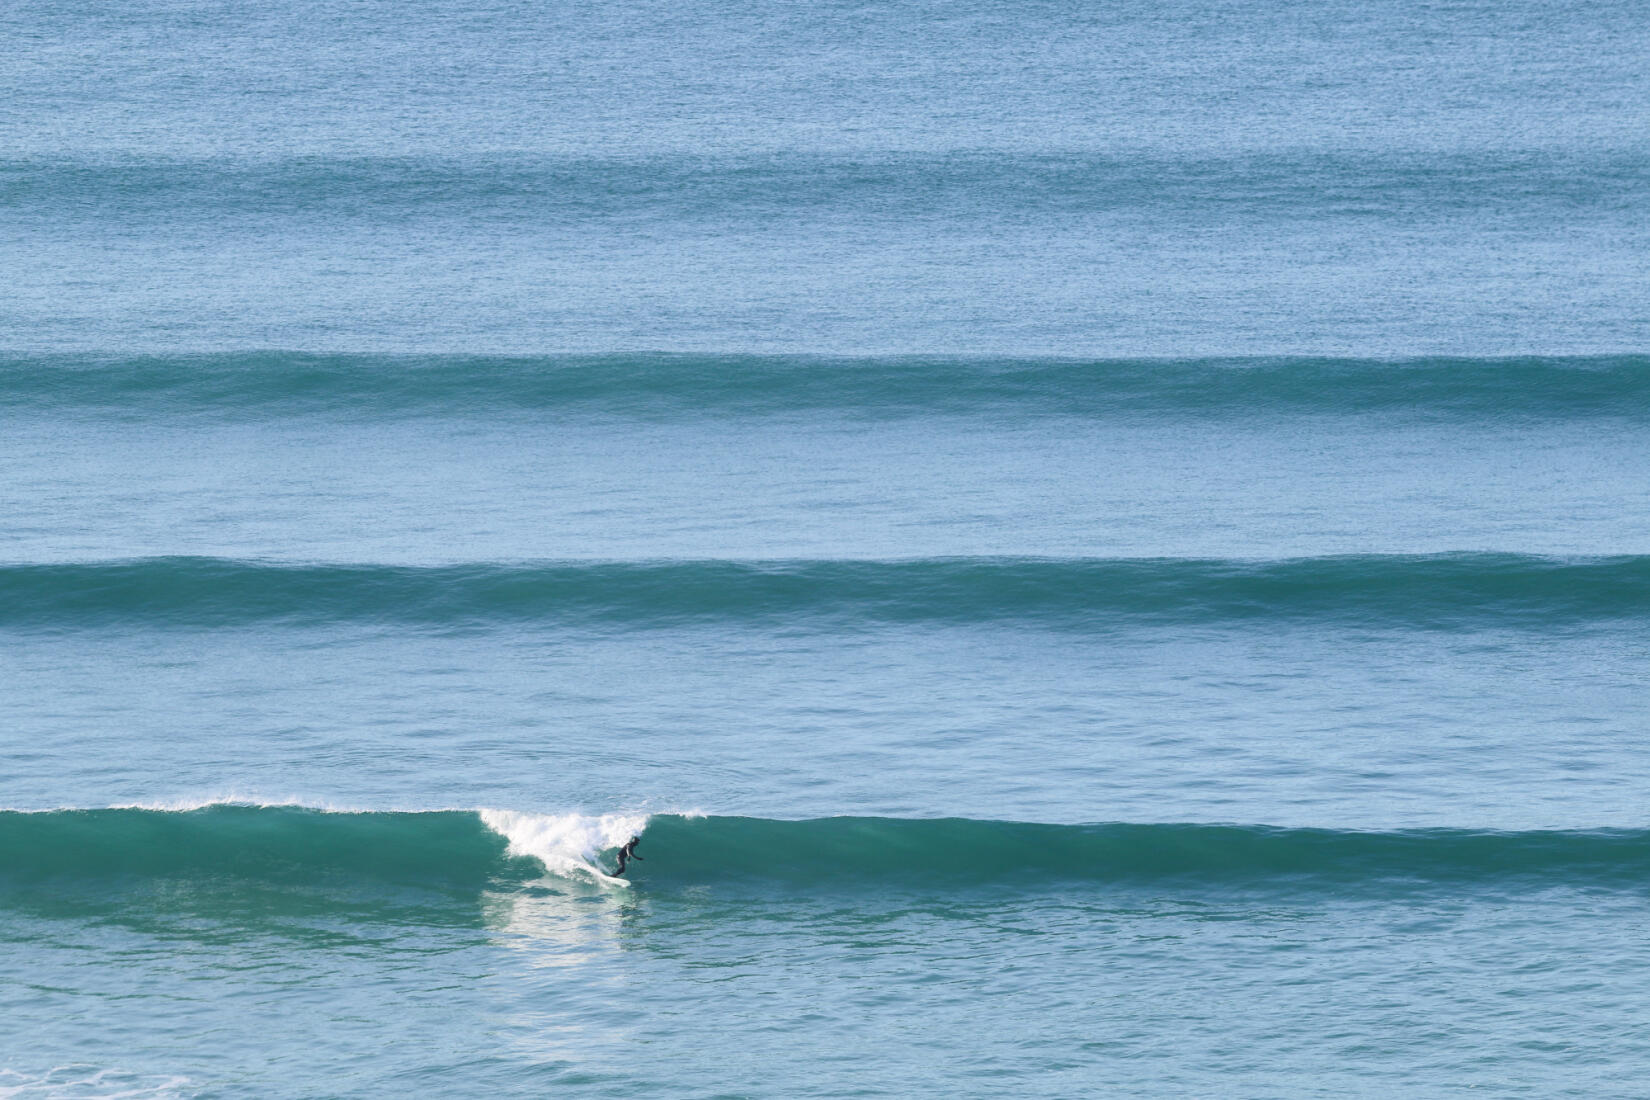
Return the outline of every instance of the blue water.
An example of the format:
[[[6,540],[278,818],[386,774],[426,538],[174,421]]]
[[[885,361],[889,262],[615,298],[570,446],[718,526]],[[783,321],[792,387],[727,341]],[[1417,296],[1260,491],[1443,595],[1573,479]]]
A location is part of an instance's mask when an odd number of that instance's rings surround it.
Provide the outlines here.
[[[1637,1095],[1650,1063],[1650,746],[1650,312],[1648,15],[1627,3],[907,3],[754,8],[698,0],[670,5],[21,3],[0,16],[0,497],[0,1097],[573,1096],[585,1097]],[[637,834],[639,860],[611,882],[618,846]]]

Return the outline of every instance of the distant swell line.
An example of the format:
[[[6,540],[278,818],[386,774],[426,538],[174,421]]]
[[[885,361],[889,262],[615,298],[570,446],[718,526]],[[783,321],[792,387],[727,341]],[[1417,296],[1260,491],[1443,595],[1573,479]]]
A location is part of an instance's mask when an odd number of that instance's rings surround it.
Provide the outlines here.
[[[229,419],[273,415],[330,415],[355,419],[479,415],[510,411],[588,413],[648,419],[688,419],[705,415],[777,415],[829,411],[869,417],[967,416],[1010,411],[1022,416],[1265,416],[1278,413],[1350,414],[1408,412],[1442,417],[1551,419],[1605,417],[1637,421],[1650,420],[1650,355],[1570,358],[1431,358],[1388,361],[1332,358],[1132,359],[839,358],[791,356],[655,354],[503,357],[262,352],[148,357],[0,354],[0,408],[89,411],[134,418],[166,414],[207,415]]]
[[[183,218],[254,220],[313,218],[373,222],[469,217],[523,224],[642,225],[726,218],[731,210],[772,220],[848,212],[864,222],[903,219],[1122,215],[1167,205],[1251,220],[1333,216],[1400,217],[1419,208],[1461,213],[1555,211],[1575,219],[1626,210],[1650,183],[1645,163],[1638,156],[1490,154],[1457,155],[1310,153],[1209,157],[885,153],[874,157],[788,153],[622,157],[492,156],[307,156],[294,158],[0,157],[0,201],[30,219],[115,217],[126,224]]]
[[[147,627],[225,627],[255,623],[389,622],[438,627],[531,622],[637,628],[821,620],[832,624],[1012,622],[1066,629],[1106,629],[1136,623],[1207,624],[1240,619],[1429,627],[1534,626],[1641,618],[1650,613],[1650,556],[1567,559],[1491,553],[1433,555],[1370,555],[1264,561],[1160,559],[940,559],[884,561],[688,561],[410,566],[259,563],[209,558],[152,558],[127,562],[0,565],[0,626],[46,628],[131,624]]]
[[[1650,831],[1635,829],[1520,831],[1425,829],[1381,832],[1310,828],[1190,824],[1063,825],[964,819],[827,818],[789,821],[755,818],[658,815],[641,823],[643,860],[629,876],[637,888],[665,890],[741,880],[815,886],[918,883],[933,887],[1034,886],[1041,881],[1105,883],[1173,879],[1195,885],[1217,886],[1283,879],[1336,886],[1399,879],[1443,883],[1526,878],[1581,885],[1641,888],[1650,880]],[[420,883],[461,889],[510,888],[553,873],[591,881],[579,859],[611,864],[612,849],[630,828],[595,828],[607,819],[475,811],[333,813],[292,806],[215,805],[184,811],[113,809],[0,812],[0,884],[126,877],[268,882]],[[502,816],[517,836],[488,827]]]

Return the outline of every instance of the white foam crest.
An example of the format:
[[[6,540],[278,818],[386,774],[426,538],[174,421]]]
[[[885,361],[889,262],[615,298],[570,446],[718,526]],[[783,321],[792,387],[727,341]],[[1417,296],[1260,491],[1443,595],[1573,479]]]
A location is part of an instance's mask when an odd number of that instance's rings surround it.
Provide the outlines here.
[[[326,813],[351,813],[370,812],[352,805],[294,797],[264,797],[231,793],[204,796],[182,797],[109,804],[108,809],[130,809],[163,812],[185,812],[222,807],[259,808],[294,808]]]
[[[608,877],[598,858],[599,853],[618,848],[633,836],[640,835],[650,818],[647,814],[606,814],[598,816],[578,814],[545,814],[506,810],[482,809],[479,814],[484,825],[507,840],[509,854],[537,859],[550,873],[560,875],[587,874]]]
[[[131,1100],[180,1096],[190,1083],[186,1077],[137,1074],[82,1065],[56,1067],[42,1074],[30,1075],[8,1069],[0,1071],[0,1100],[32,1100],[36,1098],[95,1098],[103,1100]]]
[[[0,806],[0,812],[26,814],[46,814],[100,810],[135,810],[162,813],[181,813],[224,807],[264,809],[291,808],[342,814],[374,812],[353,806],[296,798],[278,798],[244,797],[235,795],[206,796],[90,804],[62,804],[28,807]]]

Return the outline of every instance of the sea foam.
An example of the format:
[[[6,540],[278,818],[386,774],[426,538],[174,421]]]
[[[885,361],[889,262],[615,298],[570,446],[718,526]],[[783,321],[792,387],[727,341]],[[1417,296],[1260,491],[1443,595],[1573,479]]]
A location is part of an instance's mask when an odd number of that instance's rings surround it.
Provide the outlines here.
[[[649,820],[648,815],[614,813],[595,816],[579,814],[542,814],[508,810],[483,809],[478,812],[484,825],[507,840],[509,855],[537,859],[550,874],[561,875],[588,873],[607,876],[597,859],[600,852],[618,847],[644,830]]]

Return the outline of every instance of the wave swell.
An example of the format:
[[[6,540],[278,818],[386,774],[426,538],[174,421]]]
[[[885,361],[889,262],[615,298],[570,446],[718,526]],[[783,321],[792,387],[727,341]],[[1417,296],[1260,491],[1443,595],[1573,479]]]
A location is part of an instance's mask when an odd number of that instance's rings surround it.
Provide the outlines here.
[[[1278,413],[1355,414],[1398,412],[1471,419],[1650,418],[1650,356],[1369,359],[1289,358],[1123,360],[912,358],[655,354],[515,357],[260,352],[142,357],[0,354],[0,406],[60,411],[77,409],[135,418],[168,413],[203,414],[226,418],[327,414],[353,418],[489,415],[512,410],[592,413],[652,420],[735,414],[774,415],[827,411],[874,417],[968,416],[1265,416]]]
[[[518,885],[549,875],[587,879],[633,831],[642,833],[641,861],[630,872],[636,886],[666,889],[737,880],[809,883],[923,882],[938,886],[1010,886],[1042,881],[1105,883],[1172,878],[1213,884],[1280,879],[1341,883],[1394,879],[1447,882],[1517,877],[1590,885],[1643,886],[1650,878],[1650,830],[1544,831],[1513,832],[1435,829],[1380,832],[1193,824],[1060,825],[962,819],[831,818],[791,821],[739,817],[543,815],[510,811],[330,812],[301,807],[218,804],[182,811],[123,808],[0,813],[0,881],[106,877],[237,878],[293,883],[318,878],[426,882],[477,888]]]
[[[1562,212],[1574,219],[1624,212],[1650,184],[1650,172],[1640,157],[1485,154],[1464,155],[1303,153],[1229,157],[1097,156],[1074,153],[1027,155],[885,153],[872,157],[779,152],[765,154],[615,157],[474,156],[455,157],[400,156],[0,158],[0,201],[35,218],[92,219],[118,214],[123,222],[213,217],[261,227],[276,219],[325,217],[355,221],[455,217],[513,222],[543,232],[546,227],[680,224],[760,213],[773,220],[850,214],[862,221],[1019,217],[1137,216],[1167,209],[1209,211],[1250,221],[1308,216],[1413,219],[1418,209],[1477,216]]]
[[[0,565],[0,626],[49,628],[117,624],[157,627],[222,627],[253,623],[393,622],[442,626],[530,621],[643,628],[699,623],[829,620],[835,623],[970,622],[1007,621],[1069,629],[1103,630],[1135,623],[1206,624],[1230,620],[1273,620],[1448,628],[1541,625],[1632,619],[1650,614],[1650,556],[1567,559],[1491,553],[1371,555],[1266,561],[1158,559],[963,559],[757,562],[693,561],[412,566],[271,564],[207,558],[153,558],[128,562]]]
[[[636,881],[700,881],[725,877],[778,878],[820,881],[848,878],[909,879],[977,883],[1012,883],[1034,878],[1098,882],[1179,876],[1214,883],[1296,876],[1336,882],[1391,878],[1438,880],[1532,876],[1569,880],[1643,882],[1650,871],[1650,830],[1496,832],[1448,829],[1378,832],[1204,824],[1119,824],[1059,825],[964,819],[831,818],[789,822],[737,817],[690,819],[664,816],[650,823],[642,850],[651,860],[635,872]]]

